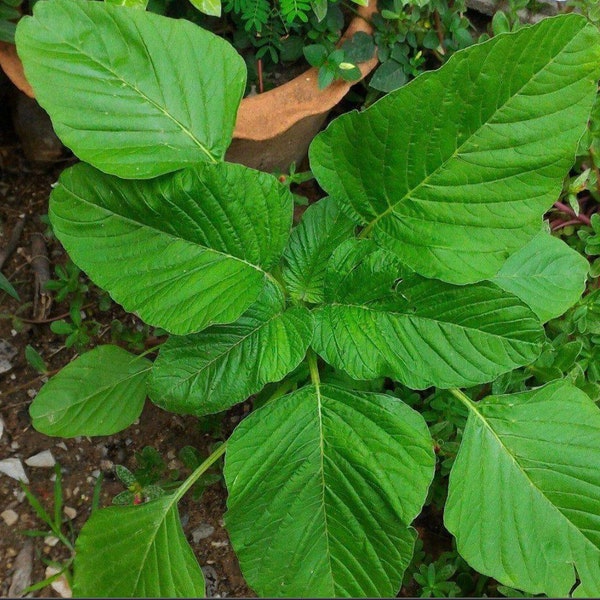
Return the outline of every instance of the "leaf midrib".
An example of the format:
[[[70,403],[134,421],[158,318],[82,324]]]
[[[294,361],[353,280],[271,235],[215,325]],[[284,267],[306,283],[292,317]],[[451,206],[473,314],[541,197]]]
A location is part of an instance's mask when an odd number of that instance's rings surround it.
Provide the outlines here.
[[[567,522],[570,527],[575,530],[578,537],[584,540],[598,553],[600,553],[600,549],[586,536],[581,531],[575,523],[557,507],[533,481],[529,475],[519,462],[517,458],[503,442],[499,436],[485,417],[478,409],[475,403],[471,402],[467,405],[472,412],[479,420],[483,426],[492,436],[496,441],[499,446],[506,454],[531,487],[543,500],[549,506],[558,514],[560,518]]]
[[[395,212],[397,206],[401,204],[411,197],[414,193],[426,185],[430,179],[445,169],[450,162],[454,161],[467,144],[485,127],[490,124],[499,112],[511,101],[521,93],[524,88],[531,84],[532,81],[551,66],[573,41],[575,37],[569,40],[567,44],[563,45],[558,52],[550,61],[545,63],[539,70],[532,74],[531,78],[513,94],[507,97],[505,101],[499,106],[495,110],[485,122],[484,122],[465,139],[461,145],[456,148],[454,152],[420,182],[414,187],[408,190],[399,200],[392,202],[386,192],[382,194],[388,206],[388,208],[372,220],[366,223],[364,231],[368,232],[372,231],[379,221],[389,215]],[[579,34],[582,30],[581,28],[577,33]]]
[[[182,241],[200,249],[205,252],[209,252],[220,256],[227,259],[239,262],[256,270],[266,276],[268,274],[261,267],[252,263],[247,260],[210,247],[182,236],[167,232],[162,229],[156,227],[134,219],[112,210],[92,201],[86,199],[76,193],[72,188],[68,187],[63,182],[62,186],[66,192],[82,203],[90,207],[92,211],[97,210],[104,214],[107,218],[112,218],[123,221],[129,224],[134,225],[137,229],[141,228],[176,241]],[[61,216],[56,211],[52,211],[60,218],[65,220],[65,217]]]
[[[191,139],[194,144],[205,154],[211,163],[216,164],[220,162],[204,144],[182,123],[177,119],[164,107],[153,100],[140,89],[125,79],[116,72],[90,54],[83,51],[76,45],[68,40],[63,38],[61,42],[78,54],[87,57],[92,63],[111,75],[118,81],[122,83],[145,101],[170,120],[187,136]],[[49,33],[54,34],[54,32],[46,28]],[[135,25],[137,30],[137,22]]]
[[[323,306],[339,307],[346,308],[357,308],[365,311],[399,319],[404,318],[409,320],[419,320],[434,323],[439,326],[444,326],[452,328],[456,328],[462,331],[468,331],[502,340],[508,340],[530,345],[536,346],[539,342],[523,340],[519,338],[502,335],[481,330],[471,326],[462,325],[448,321],[443,321],[431,317],[427,317],[416,314],[383,310],[360,304],[351,304],[340,302],[332,302]]]

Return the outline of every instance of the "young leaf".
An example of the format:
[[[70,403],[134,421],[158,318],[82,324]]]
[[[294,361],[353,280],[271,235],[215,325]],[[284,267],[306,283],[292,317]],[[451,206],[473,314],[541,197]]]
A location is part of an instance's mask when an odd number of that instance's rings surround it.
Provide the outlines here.
[[[316,303],[323,301],[323,285],[327,262],[335,248],[352,235],[355,225],[350,219],[340,212],[336,202],[330,198],[326,198],[307,208],[299,225],[293,230],[283,256],[286,264],[283,273],[283,278],[288,290],[293,297],[303,302]]]
[[[332,365],[345,371],[354,379],[368,379],[385,376],[396,379],[414,389],[422,389],[434,385],[442,388],[473,385],[493,380],[500,374],[531,362],[539,355],[544,336],[542,328],[535,316],[519,299],[490,283],[459,287],[411,275],[398,286],[396,281],[403,271],[389,259],[389,252],[382,249],[372,251],[373,245],[369,240],[352,240],[341,245],[333,255],[327,272],[325,305],[315,310],[315,333],[312,344],[316,352]]]
[[[503,289],[519,297],[533,310],[541,321],[545,322],[562,314],[580,298],[584,290],[589,264],[583,256],[560,240],[542,231],[525,246],[510,257],[491,281]]]
[[[126,598],[157,597],[190,598],[205,597],[205,586],[202,572],[183,532],[177,506],[171,494],[138,506],[113,506],[95,511],[82,529],[76,543],[76,552],[74,565],[75,573],[73,593],[75,597],[119,597]]]
[[[128,427],[141,413],[146,395],[146,380],[152,363],[146,359],[137,357],[116,346],[106,345],[97,347],[71,362],[45,384],[33,401],[29,410],[34,428],[47,435],[63,437],[109,435]]]
[[[470,413],[459,452],[450,475],[449,494],[445,511],[445,526],[456,536],[459,553],[479,572],[492,576],[502,583],[534,594],[541,593],[556,597],[566,597],[575,583],[575,566],[580,582],[573,595],[580,597],[597,597],[600,593],[598,567],[600,560],[600,410],[580,389],[562,381],[557,381],[532,391],[504,396],[491,396],[480,402],[468,404]]]
[[[221,0],[190,0],[191,4],[201,12],[207,15],[214,16],[218,17],[221,16],[222,6]]]
[[[228,443],[224,474],[229,491],[226,525],[246,579],[259,594],[268,597],[392,597],[399,591],[403,573],[411,559],[415,535],[410,524],[420,511],[433,475],[434,458],[432,441],[423,418],[399,400],[386,395],[351,392],[332,386],[308,386],[254,412],[237,427]]]
[[[361,113],[353,112],[341,116],[314,140],[310,149],[311,167],[321,186],[381,245],[395,252],[407,265],[423,276],[461,284],[472,283],[494,276],[508,257],[539,233],[541,217],[559,195],[564,176],[573,162],[577,142],[583,133],[596,92],[600,66],[600,32],[579,15],[567,15],[547,20],[513,34],[503,35],[456,53],[438,71],[425,73]]]
[[[234,321],[256,300],[265,282],[265,272],[278,262],[289,235],[292,219],[293,201],[288,189],[281,185],[275,177],[235,164],[221,163],[216,165],[207,164],[148,181],[125,181],[103,174],[82,163],[64,171],[51,195],[49,214],[55,233],[74,260],[96,283],[107,290],[115,300],[150,324],[179,335],[198,331],[213,323]]]
[[[0,272],[0,290],[5,292],[17,300],[20,299],[18,294],[8,279]]]
[[[199,416],[222,411],[260,391],[266,383],[278,381],[298,366],[304,357],[313,333],[313,317],[306,308],[299,306],[286,309],[282,294],[273,286],[267,285],[258,300],[235,322],[229,325],[215,325],[199,333],[185,337],[171,337],[161,348],[159,356],[153,366],[149,394],[153,402],[168,410],[179,413],[189,413]]]
[[[183,19],[176,20],[136,9],[85,0],[55,0],[40,3],[35,7],[33,16],[20,19],[16,34],[18,52],[37,99],[49,114],[59,138],[81,159],[108,173],[127,178],[149,178],[204,161],[215,162],[221,159],[230,143],[237,109],[245,87],[245,64],[231,45],[217,36]]]

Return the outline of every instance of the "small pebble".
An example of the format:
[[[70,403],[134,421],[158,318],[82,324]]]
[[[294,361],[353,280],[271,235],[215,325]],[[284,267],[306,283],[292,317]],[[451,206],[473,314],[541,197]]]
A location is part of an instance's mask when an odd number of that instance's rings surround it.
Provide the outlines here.
[[[67,518],[71,520],[75,519],[77,515],[77,511],[73,507],[65,506],[64,505],[63,511]]]
[[[96,469],[92,471],[91,474],[92,477],[97,479],[100,476],[101,472],[99,469]]]
[[[56,462],[50,450],[45,450],[32,456],[25,460],[25,464],[32,467],[43,468],[53,468]]]
[[[19,480],[29,485],[29,480],[25,472],[22,464],[20,460],[16,458],[9,458],[0,461],[0,472],[14,479]]]
[[[54,536],[46,536],[44,539],[44,544],[48,546],[53,547],[59,542],[58,538]]]
[[[0,514],[0,516],[9,527],[15,524],[18,520],[19,516],[15,511],[11,509],[7,509]]]
[[[29,388],[27,391],[27,395],[32,399],[35,398],[38,392],[39,391],[33,388]]]
[[[0,416],[0,439],[2,438],[5,426],[4,420]]]
[[[100,465],[99,465],[102,471],[107,472],[108,472],[112,471],[114,467],[114,463],[110,460],[106,459],[104,459],[100,461]]]
[[[210,537],[214,533],[215,529],[214,527],[207,523],[201,523],[198,527],[191,532],[193,542],[196,544],[201,540]]]
[[[64,574],[50,584],[53,590],[57,592],[61,597],[66,598],[72,598],[72,591]],[[47,566],[45,573],[45,578],[48,578],[54,575],[61,570],[52,566]]]
[[[221,548],[229,546],[229,542],[225,540],[226,541],[215,541],[211,542],[211,546],[217,548]]]
[[[10,587],[8,591],[8,597],[16,598],[21,596],[24,589],[31,585],[31,579],[33,563],[33,542],[28,538],[17,556],[14,563],[14,570]]]
[[[17,450],[21,447],[20,446],[17,441],[12,441],[10,445],[11,450]]]
[[[62,442],[57,443],[56,446],[56,447],[60,448],[65,451],[68,451],[68,448],[65,443],[61,441]]]
[[[206,565],[201,567],[205,579],[206,587],[206,596],[210,598],[211,597],[217,597],[218,577],[216,570],[210,565]]]

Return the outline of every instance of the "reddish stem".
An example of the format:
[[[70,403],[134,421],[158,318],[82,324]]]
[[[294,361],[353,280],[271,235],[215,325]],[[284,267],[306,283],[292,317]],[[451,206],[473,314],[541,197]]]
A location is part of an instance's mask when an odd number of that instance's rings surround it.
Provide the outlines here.
[[[263,74],[262,63],[262,59],[258,59],[257,62],[257,69],[258,79],[259,89],[259,93],[264,93]]]
[[[566,221],[551,225],[551,230],[554,231],[561,229],[570,225],[579,224],[581,223],[581,221],[577,219],[571,219],[573,220]]]
[[[571,207],[561,202],[555,202],[553,206],[561,212],[567,214],[572,217],[578,222],[587,225],[591,225],[591,221],[589,217],[581,212],[578,216],[575,212]]]

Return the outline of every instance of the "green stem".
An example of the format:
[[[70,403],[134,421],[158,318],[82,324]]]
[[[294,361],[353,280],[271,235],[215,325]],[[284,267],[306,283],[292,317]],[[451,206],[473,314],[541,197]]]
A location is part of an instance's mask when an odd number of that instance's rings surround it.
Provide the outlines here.
[[[225,453],[227,443],[224,442],[198,467],[190,475],[177,490],[173,497],[173,502],[178,502],[200,477]]]
[[[316,355],[313,350],[309,348],[307,354],[307,359],[311,377],[311,381],[316,387],[320,387],[320,378],[318,368],[317,359]]]
[[[449,392],[462,403],[470,410],[473,408],[474,404],[472,400],[466,396],[460,389],[454,388],[450,388]]]
[[[151,347],[146,350],[138,355],[136,355],[136,359],[138,359],[144,357],[160,348],[163,344],[164,343],[162,343]]]

